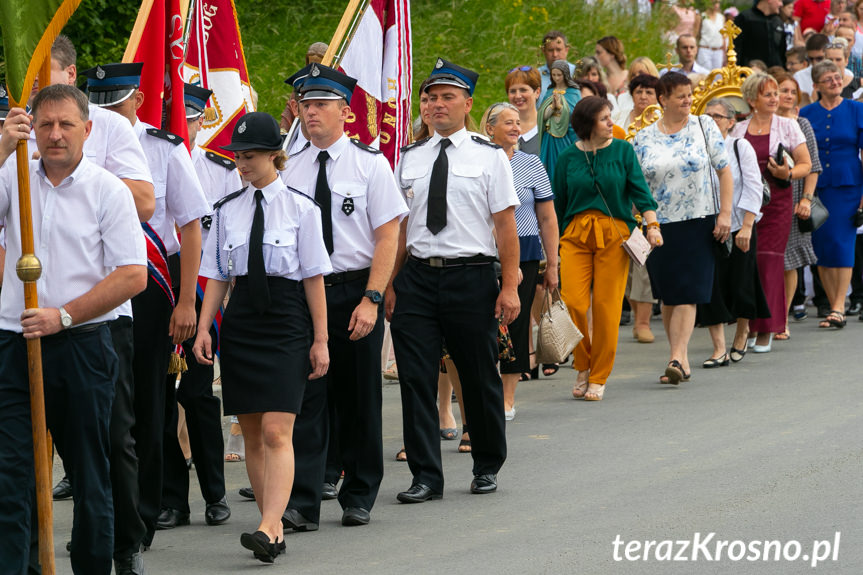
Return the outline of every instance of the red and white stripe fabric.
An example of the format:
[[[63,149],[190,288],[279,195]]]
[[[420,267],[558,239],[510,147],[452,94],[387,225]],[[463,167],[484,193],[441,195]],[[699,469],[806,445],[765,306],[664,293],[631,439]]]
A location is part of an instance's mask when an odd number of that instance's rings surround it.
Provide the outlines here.
[[[345,126],[348,137],[357,137],[364,143],[375,146],[382,150],[392,166],[398,162],[401,147],[409,143],[409,132],[411,107],[412,63],[410,0],[370,0],[351,41],[341,58],[339,66],[344,73],[356,79],[357,83],[351,102],[352,113]]]

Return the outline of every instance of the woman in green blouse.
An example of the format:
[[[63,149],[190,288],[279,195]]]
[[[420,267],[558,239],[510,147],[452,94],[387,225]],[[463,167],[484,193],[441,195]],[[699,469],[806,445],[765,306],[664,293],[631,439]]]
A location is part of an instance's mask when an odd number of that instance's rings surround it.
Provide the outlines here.
[[[574,321],[585,337],[576,348],[574,366],[579,373],[572,397],[593,401],[601,401],[616,355],[618,328],[628,272],[629,258],[621,246],[636,224],[631,208],[633,204],[643,214],[647,227],[647,238],[652,246],[661,245],[662,240],[655,212],[657,205],[647,185],[632,146],[626,141],[612,139],[611,106],[607,99],[594,96],[585,98],[576,105],[572,114],[572,126],[580,140],[560,154],[553,177],[554,203],[561,231],[560,247],[561,293]],[[593,334],[588,331],[587,311],[592,306]]]

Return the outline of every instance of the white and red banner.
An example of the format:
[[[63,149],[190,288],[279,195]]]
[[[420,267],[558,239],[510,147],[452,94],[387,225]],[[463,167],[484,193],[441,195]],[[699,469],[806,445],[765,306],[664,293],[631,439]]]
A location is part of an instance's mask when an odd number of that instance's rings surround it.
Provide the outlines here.
[[[144,101],[137,114],[139,119],[156,127],[165,129],[188,140],[184,103],[184,92],[182,76],[184,19],[181,10],[181,0],[144,0],[123,58],[123,62],[143,62],[140,90],[144,93]]]
[[[409,134],[411,105],[412,65],[410,0],[371,0],[364,13],[350,42],[339,63],[340,70],[358,81],[352,97],[351,107],[352,113],[347,122],[346,129],[348,136],[358,138],[363,142],[381,148],[393,167],[398,162],[401,147],[409,143]]]
[[[196,140],[198,146],[224,156],[229,155],[220,147],[230,143],[234,125],[242,115],[255,110],[234,1],[230,0],[199,0],[194,3],[184,74],[186,82],[199,85],[213,91],[209,104],[215,111],[215,118],[205,120]]]

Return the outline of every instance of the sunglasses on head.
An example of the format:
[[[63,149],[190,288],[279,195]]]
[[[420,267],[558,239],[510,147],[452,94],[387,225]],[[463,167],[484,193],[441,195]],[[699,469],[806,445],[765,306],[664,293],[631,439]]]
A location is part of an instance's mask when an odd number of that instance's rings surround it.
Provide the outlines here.
[[[523,65],[525,66],[521,66],[513,68],[508,71],[508,73],[512,73],[516,71],[520,71],[525,72],[529,71],[533,69],[533,67],[528,65]]]

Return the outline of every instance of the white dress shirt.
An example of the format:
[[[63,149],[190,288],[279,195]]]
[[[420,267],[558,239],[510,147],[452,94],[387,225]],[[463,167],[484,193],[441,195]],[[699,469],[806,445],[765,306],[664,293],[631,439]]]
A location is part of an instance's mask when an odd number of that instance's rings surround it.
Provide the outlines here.
[[[494,225],[492,215],[520,204],[514,187],[511,166],[505,152],[497,146],[475,140],[473,135],[463,128],[448,137],[452,143],[446,150],[448,161],[447,192],[447,224],[437,235],[431,234],[426,225],[429,186],[433,165],[440,151],[441,134],[436,134],[424,143],[404,150],[398,169],[397,181],[402,190],[410,210],[406,240],[409,253],[423,259],[433,257],[454,258],[480,255],[495,256],[497,251],[492,231]]]
[[[207,152],[196,145],[191,152],[192,162],[197,176],[209,206],[208,215],[213,215],[213,205],[219,200],[225,196],[242,188],[241,179],[232,161],[225,162],[220,156],[218,163],[209,156],[213,152]],[[209,230],[202,228],[202,246],[206,244],[206,240]]]
[[[156,204],[154,214],[148,222],[162,240],[169,257],[181,249],[175,226],[181,227],[208,214],[211,210],[197,177],[188,151],[180,140],[176,143],[146,133],[154,127],[138,120],[134,126],[134,130],[144,150],[153,179]]]
[[[332,269],[323,239],[320,212],[314,201],[297,193],[289,191],[280,178],[276,177],[274,181],[262,189],[264,216],[263,255],[267,275],[299,280],[321,274],[330,274]],[[203,255],[200,271],[200,275],[225,282],[229,277],[248,275],[249,238],[256,205],[254,197],[256,189],[250,184],[242,193],[223,204],[215,213]]]
[[[731,231],[736,232],[742,227],[744,215],[748,212],[755,214],[755,222],[759,221],[762,215],[761,210],[763,195],[762,176],[755,151],[751,144],[744,137],[736,138],[729,135],[725,140],[726,149],[729,160],[729,166],[734,182],[733,204]],[[714,170],[712,175],[717,193],[719,189],[718,178]],[[734,147],[735,140],[737,144],[737,154],[735,154]],[[737,158],[738,154],[740,158],[739,165]]]
[[[146,265],[146,250],[133,200],[127,187],[115,176],[92,163],[84,157],[72,174],[55,187],[46,177],[40,161],[30,161],[31,204],[35,251],[42,264],[42,273],[37,286],[40,307],[60,307],[88,292],[117,267],[128,265]],[[5,263],[7,271],[0,300],[0,329],[21,332],[20,316],[24,309],[24,286],[14,273],[16,261],[22,252],[19,215],[17,172],[15,163],[7,161],[0,170],[0,216],[5,217],[7,249]],[[85,322],[90,323],[112,320],[119,316],[116,309]]]
[[[331,212],[333,232],[333,252],[330,257],[334,272],[342,272],[370,268],[375,247],[374,230],[397,217],[400,221],[407,213],[408,209],[399,191],[389,164],[383,154],[368,151],[351,142],[343,133],[340,138],[326,150],[330,156],[326,165],[327,180],[331,191]],[[314,198],[319,166],[318,155],[322,150],[312,144],[301,152],[291,157],[282,176],[283,181],[288,185]]]

